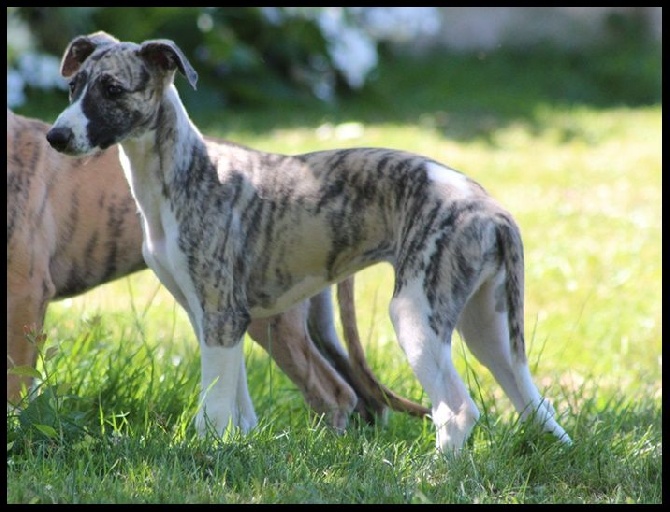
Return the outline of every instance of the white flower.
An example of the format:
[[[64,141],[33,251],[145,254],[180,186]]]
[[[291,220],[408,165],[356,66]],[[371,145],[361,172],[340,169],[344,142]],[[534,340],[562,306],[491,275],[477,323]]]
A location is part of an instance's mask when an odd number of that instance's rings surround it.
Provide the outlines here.
[[[358,28],[347,25],[342,8],[324,8],[320,13],[318,21],[324,36],[328,43],[328,50],[335,67],[342,72],[350,86],[354,88],[362,87],[369,72],[376,67],[378,59],[376,42]]]
[[[285,19],[284,15],[279,7],[260,7],[261,12],[265,19],[267,21],[271,24],[277,26],[281,25],[282,21]]]
[[[66,81],[60,76],[60,64],[59,59],[54,56],[34,53],[27,53],[20,56],[18,60],[18,70],[23,77],[27,85],[38,88],[48,89],[53,88],[67,89]]]
[[[12,108],[20,106],[24,104],[26,100],[24,91],[27,86],[43,89],[58,89],[67,90],[67,84],[60,74],[60,64],[59,59],[53,56],[28,52],[20,56],[16,64],[16,69],[8,68],[7,73],[7,105]]]
[[[434,7],[373,7],[371,8],[352,8],[361,17],[361,21],[372,36],[379,41],[406,42],[416,38],[436,35],[440,27],[440,18],[438,9]]]
[[[15,108],[24,104],[26,100],[26,97],[24,92],[25,82],[23,78],[19,72],[15,70],[7,70],[7,106],[10,108]]]
[[[316,19],[327,42],[329,55],[336,69],[341,72],[351,88],[359,88],[363,86],[367,76],[378,64],[377,42],[382,41],[406,42],[418,37],[431,36],[436,34],[440,27],[439,9],[432,7],[366,7],[282,8],[265,7],[262,12],[267,21],[280,26],[286,16],[300,16],[310,19]],[[323,80],[315,86],[315,91],[319,97],[329,97],[333,92],[327,89],[332,85]]]

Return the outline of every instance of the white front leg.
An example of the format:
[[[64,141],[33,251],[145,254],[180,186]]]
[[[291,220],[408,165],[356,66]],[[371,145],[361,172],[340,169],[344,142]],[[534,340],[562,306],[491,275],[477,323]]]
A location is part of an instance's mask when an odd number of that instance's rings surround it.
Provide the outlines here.
[[[240,427],[244,433],[256,424],[255,416],[246,384],[246,375],[244,363],[243,344],[241,340],[232,347],[211,346],[201,343],[201,365],[202,379],[201,406],[196,418],[196,429],[203,436],[212,427],[219,436],[224,434],[229,427]]]
[[[243,433],[246,433],[256,426],[257,422],[257,417],[254,408],[252,400],[249,393],[248,386],[245,362],[244,357],[241,358],[241,369],[239,375],[239,379],[237,391],[237,401],[236,401],[239,413],[239,421],[237,424]]]

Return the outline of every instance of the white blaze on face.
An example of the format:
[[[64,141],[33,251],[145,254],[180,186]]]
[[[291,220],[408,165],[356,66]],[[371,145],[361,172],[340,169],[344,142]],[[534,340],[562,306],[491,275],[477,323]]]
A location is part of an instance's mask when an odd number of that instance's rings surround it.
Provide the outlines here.
[[[448,185],[458,191],[465,194],[469,193],[469,189],[466,176],[463,174],[447,167],[431,162],[426,164],[426,171],[429,179],[437,183]]]
[[[70,149],[80,154],[87,153],[93,149],[87,136],[87,130],[88,120],[81,107],[81,99],[86,95],[86,90],[84,90],[77,101],[73,103],[59,115],[53,126],[55,128],[69,128],[72,132],[72,140],[70,145]]]

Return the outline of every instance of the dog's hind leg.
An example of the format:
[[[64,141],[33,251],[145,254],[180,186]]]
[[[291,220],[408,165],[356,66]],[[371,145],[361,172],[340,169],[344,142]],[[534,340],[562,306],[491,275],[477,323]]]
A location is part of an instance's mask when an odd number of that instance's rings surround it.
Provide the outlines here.
[[[399,341],[415,374],[432,402],[432,420],[436,427],[436,448],[443,453],[460,451],[477,421],[480,414],[466,387],[456,371],[451,358],[451,335],[455,326],[447,324],[436,329],[431,323],[431,311],[430,302],[426,296],[422,279],[415,279],[406,283],[401,289],[397,290],[390,304],[390,315]]]
[[[330,286],[309,299],[309,307],[307,321],[308,330],[310,335],[320,351],[341,374],[343,372],[338,366],[342,361],[347,359],[348,355],[341,342],[335,327],[334,306],[332,299]],[[353,277],[351,277],[344,281],[353,281]]]
[[[371,369],[368,365],[358,331],[354,303],[354,281],[352,277],[339,283],[337,287],[337,293],[345,339],[349,350],[349,357],[346,362],[349,372],[345,376],[355,389],[362,400],[367,413],[371,413],[372,417],[380,417],[385,422],[387,408],[421,417],[431,414],[429,410],[421,405],[398,395],[378,381]]]
[[[504,273],[499,273],[496,277],[488,280],[474,293],[465,307],[459,320],[459,332],[472,353],[483,365],[489,369],[524,420],[530,417],[539,422],[543,428],[565,442],[570,442],[568,435],[558,424],[554,418],[554,412],[549,402],[542,397],[532,379],[523,347],[523,337],[517,342],[520,346],[513,350],[510,335],[507,307],[504,300]]]
[[[301,391],[306,401],[314,411],[327,415],[332,426],[337,430],[344,430],[349,422],[349,417],[357,403],[357,397],[355,392],[317,349],[307,331],[308,302],[306,301],[281,314],[268,318],[253,320],[248,329],[248,334],[271,355],[277,364]]]
[[[358,398],[355,410],[366,423],[373,424],[380,420],[383,425],[386,421],[388,408],[386,402],[374,396],[370,389],[371,385],[363,378],[368,376],[377,387],[383,387],[371,373],[363,375],[364,371],[368,370],[364,356],[361,357],[364,364],[359,364],[361,360],[351,358],[351,347],[348,354],[344,349],[335,328],[334,309],[329,287],[328,288],[309,300],[308,328],[315,345],[321,353],[354,390]],[[353,287],[354,278],[350,277],[337,284],[337,293],[340,310],[340,316],[348,346],[354,343],[362,355],[355,314]]]

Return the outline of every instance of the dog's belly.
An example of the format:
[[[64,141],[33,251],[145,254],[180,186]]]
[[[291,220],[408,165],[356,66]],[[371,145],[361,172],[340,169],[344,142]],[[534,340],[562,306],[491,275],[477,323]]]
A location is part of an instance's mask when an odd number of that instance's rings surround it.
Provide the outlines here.
[[[306,276],[299,281],[293,284],[289,289],[283,290],[274,298],[264,300],[263,305],[253,306],[250,309],[250,314],[252,318],[261,318],[271,316],[286,311],[298,303],[320,292],[328,283],[323,276]]]
[[[302,301],[314,296],[330,285],[334,284],[359,271],[376,263],[390,260],[386,251],[366,251],[371,247],[364,244],[338,251],[333,251],[333,247],[324,240],[323,243],[307,243],[293,238],[285,243],[278,241],[273,244],[275,256],[265,260],[265,265],[255,263],[246,281],[246,296],[251,318],[261,318],[284,312]],[[312,230],[312,234],[320,232]],[[243,253],[249,254],[250,250]]]

